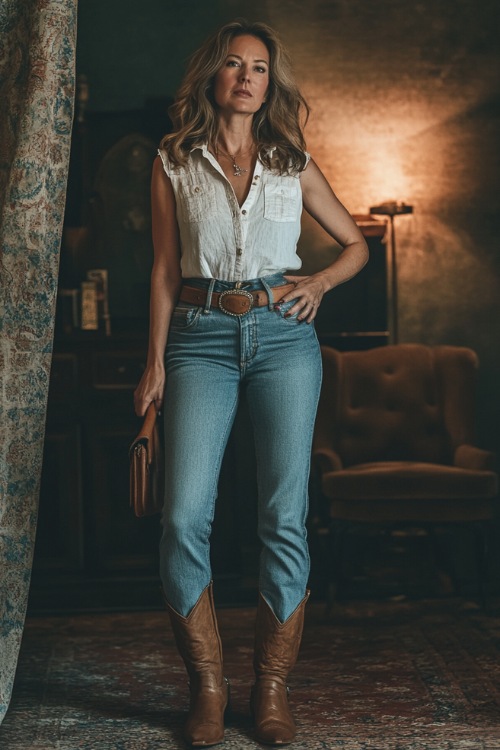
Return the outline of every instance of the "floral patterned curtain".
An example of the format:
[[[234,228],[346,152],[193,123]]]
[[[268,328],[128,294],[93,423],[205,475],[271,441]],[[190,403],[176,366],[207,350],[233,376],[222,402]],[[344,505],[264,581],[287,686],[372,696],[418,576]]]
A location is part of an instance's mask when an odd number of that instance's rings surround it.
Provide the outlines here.
[[[60,240],[63,220],[73,111],[77,0],[1,0],[0,5],[0,723],[8,709],[24,624],[34,544],[54,322]]]

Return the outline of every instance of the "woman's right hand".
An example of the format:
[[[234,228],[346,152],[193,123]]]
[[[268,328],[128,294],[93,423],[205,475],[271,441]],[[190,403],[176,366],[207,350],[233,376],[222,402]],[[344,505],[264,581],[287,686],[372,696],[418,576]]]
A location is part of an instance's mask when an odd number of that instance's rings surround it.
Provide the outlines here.
[[[151,402],[155,402],[157,412],[161,409],[163,402],[165,383],[165,371],[163,366],[157,365],[147,366],[138,385],[134,393],[134,405],[136,416],[143,417]]]

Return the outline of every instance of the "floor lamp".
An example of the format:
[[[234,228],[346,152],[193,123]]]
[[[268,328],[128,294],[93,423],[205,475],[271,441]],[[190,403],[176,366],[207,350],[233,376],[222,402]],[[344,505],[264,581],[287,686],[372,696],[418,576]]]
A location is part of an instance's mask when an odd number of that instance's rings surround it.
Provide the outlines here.
[[[396,240],[395,233],[394,218],[400,215],[413,213],[413,206],[401,202],[391,201],[369,208],[371,214],[388,216],[390,223],[390,251],[387,255],[387,278],[388,304],[390,315],[389,329],[390,335],[390,343],[398,343],[399,338],[398,325],[398,294],[397,271]]]

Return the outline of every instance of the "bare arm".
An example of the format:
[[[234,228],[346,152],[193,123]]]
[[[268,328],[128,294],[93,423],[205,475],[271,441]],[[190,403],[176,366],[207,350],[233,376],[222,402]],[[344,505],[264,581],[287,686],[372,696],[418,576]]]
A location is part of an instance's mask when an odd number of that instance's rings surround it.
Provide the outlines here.
[[[318,273],[305,277],[287,275],[287,279],[298,282],[296,288],[282,298],[284,302],[297,298],[297,302],[290,310],[288,314],[299,313],[298,318],[309,323],[314,319],[323,296],[328,291],[356,275],[366,263],[368,259],[368,248],[360,230],[348,212],[335,195],[327,181],[315,162],[311,159],[307,167],[300,175],[304,207],[326,232],[343,247],[342,252],[333,263]]]
[[[148,353],[146,367],[140,382],[134,393],[134,402],[136,414],[141,417],[153,400],[158,408],[162,405],[165,382],[164,356],[171,315],[177,301],[181,284],[180,253],[179,235],[175,209],[175,199],[171,183],[163,168],[160,157],[156,157],[153,167],[151,189],[152,215],[152,228],[154,251],[154,262],[151,276],[150,323]]]

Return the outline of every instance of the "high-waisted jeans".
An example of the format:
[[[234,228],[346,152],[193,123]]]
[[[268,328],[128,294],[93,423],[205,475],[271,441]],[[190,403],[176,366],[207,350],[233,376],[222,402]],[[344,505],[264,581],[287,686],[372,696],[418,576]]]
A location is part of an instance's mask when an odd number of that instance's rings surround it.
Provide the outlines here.
[[[258,534],[262,545],[259,576],[259,589],[279,619],[284,622],[304,597],[309,571],[309,558],[305,526],[308,507],[308,482],[312,436],[321,382],[321,359],[314,325],[284,315],[294,303],[288,303],[275,310],[270,299],[270,305],[253,309],[242,317],[233,317],[216,308],[180,302],[173,313],[166,350],[166,384],[164,408],[166,455],[166,496],[162,519],[163,531],[160,547],[160,572],[167,601],[181,614],[187,616],[211,579],[209,543],[221,463],[240,397],[246,396],[253,428],[256,452],[258,497]],[[268,289],[288,283],[281,273],[242,283],[245,290]],[[235,283],[194,279],[186,282],[215,292],[233,288]]]

